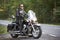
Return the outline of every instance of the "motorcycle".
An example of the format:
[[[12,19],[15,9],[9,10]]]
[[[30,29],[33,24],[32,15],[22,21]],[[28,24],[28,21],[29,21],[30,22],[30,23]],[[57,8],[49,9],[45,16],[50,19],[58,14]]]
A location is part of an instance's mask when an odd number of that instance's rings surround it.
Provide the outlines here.
[[[19,35],[24,36],[29,36],[30,38],[30,36],[36,39],[40,38],[42,34],[42,29],[41,31],[40,23],[39,25],[37,21],[36,23],[36,21],[29,18],[27,19],[23,22],[24,24],[23,25],[22,34],[19,29],[19,25],[17,24],[15,23],[17,22],[11,22],[13,23],[9,24],[8,23],[7,30],[10,34],[12,38],[17,38]],[[28,13],[33,13],[33,11],[29,10]],[[11,18],[14,19],[14,16]]]

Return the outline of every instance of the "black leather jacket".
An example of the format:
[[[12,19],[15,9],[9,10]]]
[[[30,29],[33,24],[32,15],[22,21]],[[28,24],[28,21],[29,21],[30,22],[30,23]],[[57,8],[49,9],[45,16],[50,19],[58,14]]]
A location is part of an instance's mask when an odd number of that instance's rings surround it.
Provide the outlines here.
[[[21,20],[19,21],[23,20],[28,17],[28,16],[24,10],[18,9],[17,8],[16,17],[16,21],[20,22],[18,21]]]

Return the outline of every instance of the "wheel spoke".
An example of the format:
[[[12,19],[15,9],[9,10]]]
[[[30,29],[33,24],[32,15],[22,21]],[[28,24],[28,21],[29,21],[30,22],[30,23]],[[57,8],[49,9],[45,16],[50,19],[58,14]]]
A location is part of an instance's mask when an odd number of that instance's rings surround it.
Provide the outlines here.
[[[33,30],[33,36],[37,37],[39,34],[39,28],[36,28],[34,32]]]

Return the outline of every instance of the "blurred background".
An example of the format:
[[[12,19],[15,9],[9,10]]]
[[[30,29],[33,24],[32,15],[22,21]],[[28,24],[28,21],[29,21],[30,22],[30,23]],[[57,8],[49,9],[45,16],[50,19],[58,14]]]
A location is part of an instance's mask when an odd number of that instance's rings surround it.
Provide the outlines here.
[[[7,30],[7,26],[5,26],[5,24],[9,24],[11,19],[9,18],[13,15],[16,15],[16,11],[19,6],[19,4],[23,3],[24,4],[26,13],[29,11],[27,10],[31,10],[30,9],[34,11],[36,14],[38,21],[38,22],[42,24],[41,26],[44,33],[52,34],[60,36],[60,26],[47,25],[45,24],[49,24],[60,25],[60,0],[0,0],[0,24],[4,24],[4,26],[2,25],[0,25],[0,34],[8,34]],[[43,39],[45,37],[41,38]],[[47,37],[48,39],[48,36]],[[50,37],[49,36],[49,38],[50,38]],[[40,40],[40,39],[39,38],[39,40]],[[45,40],[46,39],[44,39],[44,40]]]
[[[39,24],[40,23],[44,23],[55,24],[60,24],[60,0],[0,0],[0,19],[1,19],[5,20],[3,19],[8,20],[11,15],[15,15],[16,13],[16,9],[17,9],[19,4],[23,3],[25,6],[25,11],[28,12],[28,10],[32,9],[36,14],[36,15],[38,19]]]

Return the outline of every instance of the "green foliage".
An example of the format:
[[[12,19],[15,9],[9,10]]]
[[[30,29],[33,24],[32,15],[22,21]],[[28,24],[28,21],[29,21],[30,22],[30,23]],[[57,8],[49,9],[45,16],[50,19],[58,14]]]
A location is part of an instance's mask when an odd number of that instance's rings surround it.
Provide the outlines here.
[[[4,34],[7,33],[7,27],[0,25],[0,34]]]
[[[16,14],[16,10],[19,7],[19,4],[23,3],[25,7],[25,11],[28,12],[28,10],[30,10],[30,9],[33,10],[34,12],[36,12],[36,16],[37,16],[38,20],[40,23],[52,23],[52,22],[56,22],[54,20],[59,21],[55,19],[56,16],[55,16],[55,14],[53,14],[55,11],[53,10],[54,7],[56,9],[55,7],[58,5],[60,7],[59,5],[60,5],[59,1],[60,2],[59,0],[6,0],[4,1],[4,0],[2,0],[0,1],[1,4],[0,5],[1,8],[5,9],[6,12],[3,12],[3,14],[0,14],[0,15],[3,15],[3,19],[4,19],[4,15],[6,14],[7,17],[11,16],[13,14],[15,15]],[[60,10],[57,6],[57,10]],[[56,3],[58,3],[56,4]],[[4,14],[4,13],[6,13]]]
[[[7,19],[8,17],[8,15],[5,10],[4,13],[2,10],[0,13],[0,19]]]

